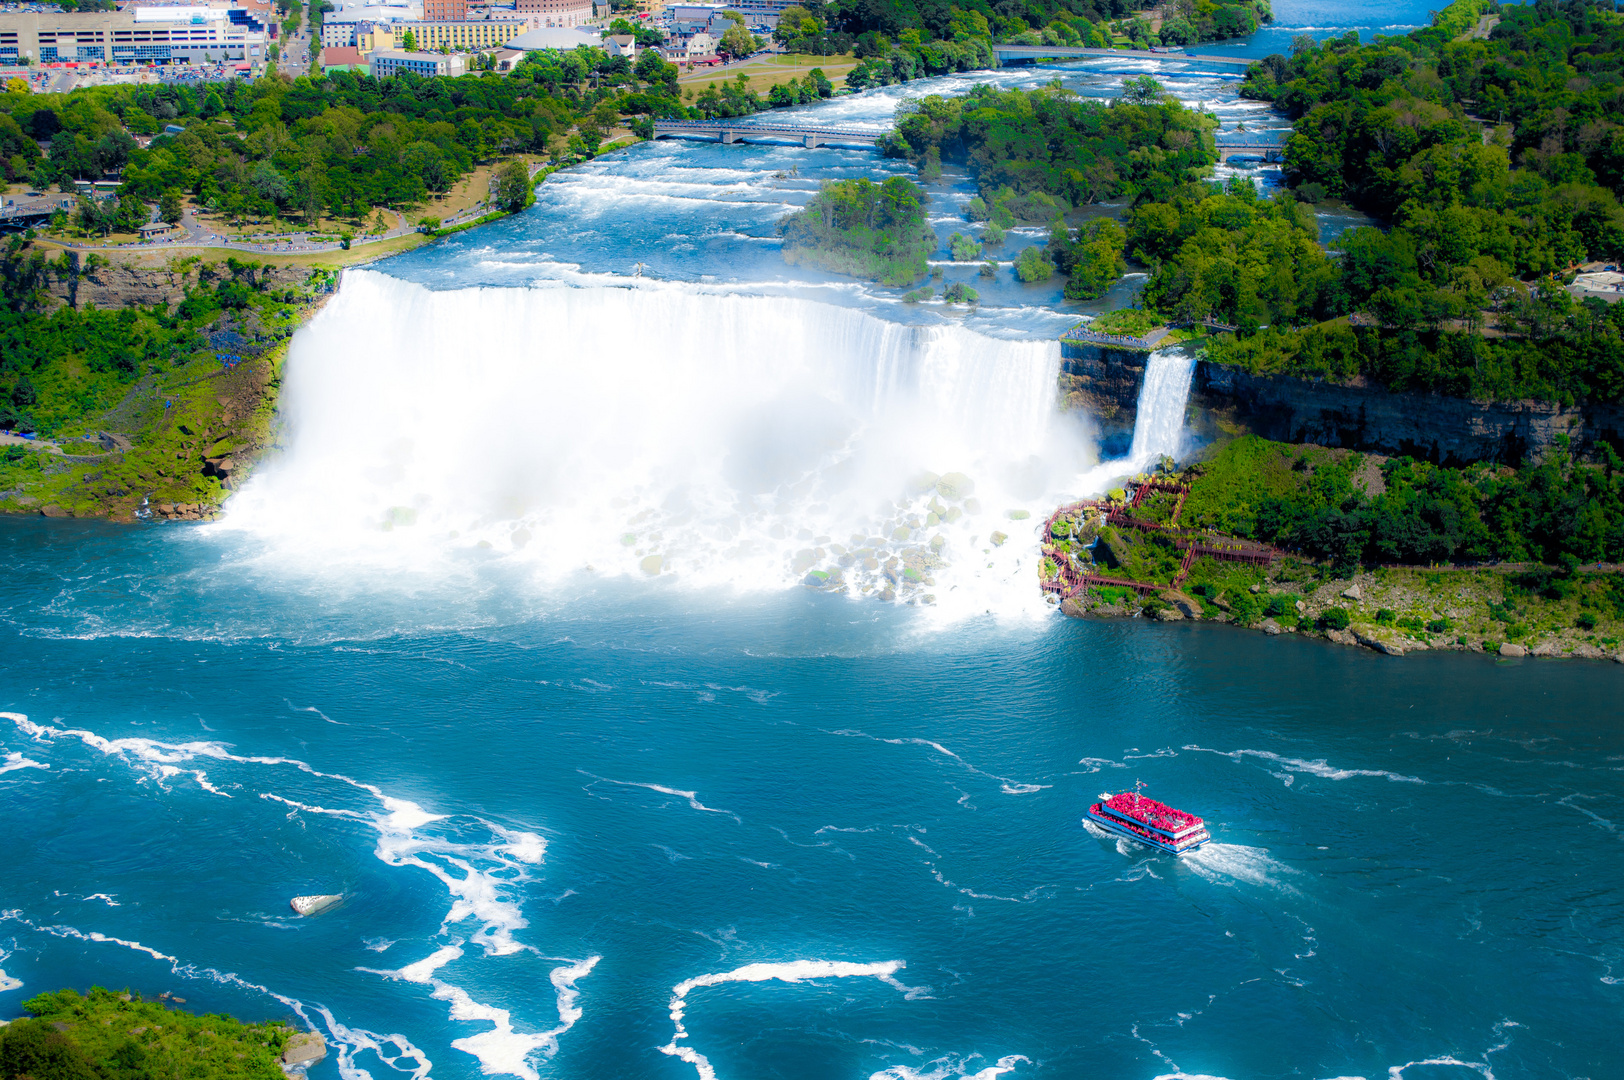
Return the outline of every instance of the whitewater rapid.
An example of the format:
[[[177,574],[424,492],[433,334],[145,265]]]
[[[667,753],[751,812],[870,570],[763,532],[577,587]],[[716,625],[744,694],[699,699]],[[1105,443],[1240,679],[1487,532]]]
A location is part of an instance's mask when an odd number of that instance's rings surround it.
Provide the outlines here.
[[[650,282],[631,288],[477,288],[437,291],[375,272],[351,271],[334,299],[292,343],[283,389],[284,446],[231,501],[220,529],[250,532],[302,567],[364,567],[437,576],[459,560],[513,559],[545,583],[584,573],[672,579],[690,587],[772,591],[801,584],[966,613],[1042,610],[1033,579],[1038,526],[1052,507],[1173,448],[1189,377],[1150,380],[1154,428],[1128,461],[1100,463],[1089,417],[1058,411],[1058,343],[995,339],[955,325],[903,325],[854,310],[793,298],[713,294],[687,285]]]

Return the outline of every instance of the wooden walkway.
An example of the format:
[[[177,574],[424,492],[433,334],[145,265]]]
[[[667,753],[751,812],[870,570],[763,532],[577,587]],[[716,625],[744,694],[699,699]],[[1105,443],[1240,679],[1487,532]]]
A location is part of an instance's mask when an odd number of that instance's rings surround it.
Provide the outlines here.
[[[1041,586],[1045,592],[1058,594],[1062,600],[1086,596],[1089,586],[1128,587],[1147,594],[1181,586],[1197,559],[1205,557],[1268,567],[1286,553],[1277,548],[1206,531],[1178,528],[1177,521],[1191,489],[1185,484],[1160,477],[1134,485],[1134,491],[1126,505],[1100,499],[1082,501],[1057,508],[1044,523],[1042,552],[1058,568],[1055,577],[1042,579]],[[1058,549],[1052,528],[1060,517],[1083,519],[1089,512],[1103,513],[1107,525],[1158,533],[1183,552],[1179,569],[1169,584],[1136,581],[1090,573],[1077,564],[1071,554]],[[1178,498],[1168,524],[1153,522],[1134,516],[1131,511],[1140,507],[1148,494],[1158,491],[1176,494]]]

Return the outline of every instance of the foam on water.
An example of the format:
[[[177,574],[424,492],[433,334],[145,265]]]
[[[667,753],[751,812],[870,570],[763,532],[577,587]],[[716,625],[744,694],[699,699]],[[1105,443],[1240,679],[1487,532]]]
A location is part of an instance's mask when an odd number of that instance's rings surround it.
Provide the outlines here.
[[[218,742],[169,743],[145,738],[109,739],[85,730],[56,728],[31,722],[23,714],[0,712],[22,733],[43,744],[72,739],[107,756],[123,759],[160,785],[190,775],[203,791],[230,796],[209,782],[205,771],[180,767],[200,759],[220,763],[220,767],[290,768],[310,777],[336,783],[336,792],[358,791],[370,796],[372,805],[325,807],[262,789],[260,799],[292,807],[291,812],[352,820],[370,826],[376,833],[375,857],[391,867],[415,867],[440,881],[452,901],[439,930],[447,940],[426,958],[382,974],[396,980],[430,986],[432,998],[450,1002],[452,1020],[488,1022],[491,1029],[453,1042],[454,1047],[478,1058],[482,1073],[538,1080],[530,1056],[557,1053],[557,1040],[580,1017],[574,981],[590,973],[598,957],[573,962],[553,972],[560,1026],[527,1034],[515,1030],[509,1011],[475,1002],[463,989],[437,976],[439,969],[464,956],[464,944],[476,944],[487,958],[538,952],[513,936],[528,926],[519,897],[533,867],[544,864],[547,842],[539,833],[486,821],[430,812],[414,802],[391,796],[375,786],[341,774],[322,771],[294,758],[238,755]],[[117,944],[182,968],[181,960],[144,944],[66,927],[34,927],[56,935]],[[453,838],[471,829],[484,831],[484,843]],[[465,936],[453,936],[450,929],[472,921],[477,927]],[[252,772],[233,784],[239,791],[255,783]],[[369,1048],[378,1038],[362,1032]],[[19,911],[7,914],[23,922]]]
[[[933,1061],[920,1070],[906,1065],[896,1065],[872,1074],[869,1080],[994,1080],[998,1077],[1013,1071],[1020,1064],[1031,1064],[1031,1060],[1023,1055],[1009,1055],[999,1058],[992,1064],[976,1068],[976,1062],[981,1060],[978,1054],[969,1058],[947,1057]]]
[[[709,973],[686,980],[673,987],[670,1003],[670,1014],[675,1032],[669,1043],[659,1048],[664,1053],[692,1064],[702,1080],[717,1080],[717,1075],[708,1058],[690,1046],[678,1044],[689,1037],[684,1022],[688,996],[694,989],[733,983],[755,983],[773,981],[797,983],[821,979],[862,977],[876,979],[902,992],[908,1001],[928,995],[930,987],[907,987],[895,977],[895,973],[907,965],[901,960],[870,963],[817,960],[754,963],[725,972]]]
[[[1290,772],[1312,775],[1327,779],[1342,780],[1360,777],[1381,777],[1393,782],[1424,784],[1422,778],[1376,769],[1347,769],[1330,766],[1324,759],[1310,761],[1282,756],[1273,752],[1247,749],[1226,752],[1188,744],[1182,749],[1217,754],[1237,761],[1249,757],[1269,761]]]

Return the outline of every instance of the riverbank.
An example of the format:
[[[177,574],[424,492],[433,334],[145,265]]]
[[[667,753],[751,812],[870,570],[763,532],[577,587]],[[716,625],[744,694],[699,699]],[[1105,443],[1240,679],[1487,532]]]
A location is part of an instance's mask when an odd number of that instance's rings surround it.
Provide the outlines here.
[[[288,1070],[309,1065],[327,1055],[323,1037],[282,1022],[246,1023],[218,1014],[200,1016],[172,1007],[185,1001],[166,992],[156,1000],[145,1000],[140,994],[94,987],[84,996],[71,989],[37,995],[22,1004],[29,1017],[0,1024],[0,1060],[39,1080],[104,1076],[185,1076],[202,1080],[285,1080]]]
[[[1624,576],[1617,565],[1570,561],[1554,566],[1531,562],[1468,566],[1338,566],[1207,526],[1201,507],[1216,501],[1243,506],[1246,493],[1235,492],[1233,470],[1205,470],[1198,464],[1175,475],[1138,475],[1104,497],[1059,508],[1042,529],[1041,585],[1066,616],[1224,622],[1270,635],[1295,634],[1399,656],[1420,651],[1475,651],[1501,655],[1624,660]],[[1351,462],[1365,488],[1380,484],[1382,474],[1372,461]],[[1335,459],[1343,455],[1317,447],[1297,447]]]

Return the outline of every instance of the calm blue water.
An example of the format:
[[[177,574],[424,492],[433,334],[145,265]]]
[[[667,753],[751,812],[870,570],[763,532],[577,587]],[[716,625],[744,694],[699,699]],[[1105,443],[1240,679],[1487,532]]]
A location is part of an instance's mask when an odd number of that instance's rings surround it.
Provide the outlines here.
[[[532,214],[352,277],[289,358],[286,447],[216,525],[125,528],[75,521],[0,520],[0,822],[0,1016],[39,990],[99,984],[184,996],[190,1009],[293,1019],[324,1032],[334,1052],[311,1077],[690,1078],[1215,1077],[1594,1078],[1614,1073],[1624,965],[1622,666],[1375,654],[1215,627],[1061,621],[1035,597],[1033,519],[1018,517],[1111,476],[1090,452],[1089,418],[1053,412],[1053,329],[1076,319],[1053,287],[996,282],[978,313],[900,305],[890,292],[784,268],[767,236],[816,176],[896,167],[839,151],[660,146],[554,178]],[[1135,784],[1206,817],[1216,842],[1180,861],[1092,833],[1079,820],[1097,794]],[[970,472],[978,487],[931,547],[918,469]],[[805,557],[832,568],[861,551],[882,567],[840,596],[799,587]],[[888,603],[877,594],[886,563],[931,553],[924,577]],[[289,898],[341,892],[342,907],[300,920]],[[876,96],[831,107],[884,115]],[[1177,420],[1179,400],[1140,409]]]

